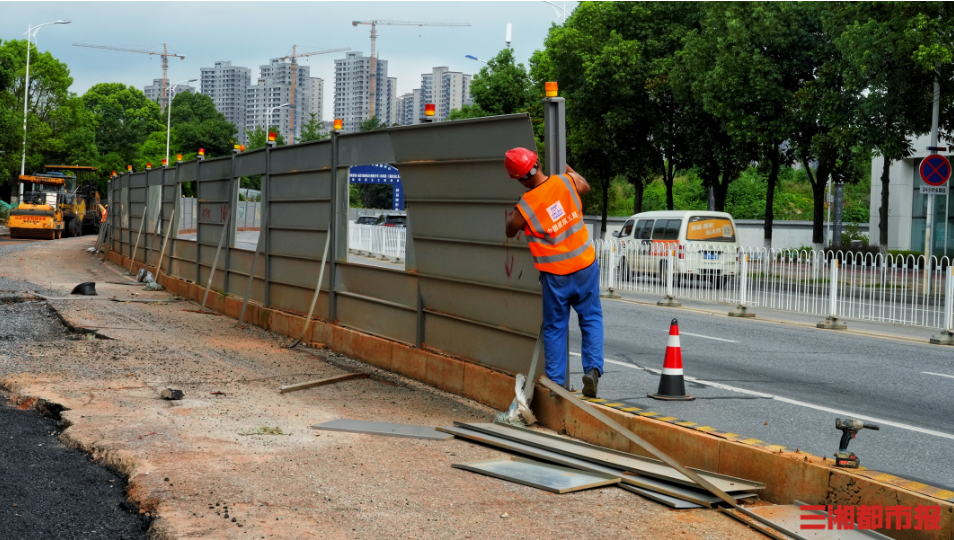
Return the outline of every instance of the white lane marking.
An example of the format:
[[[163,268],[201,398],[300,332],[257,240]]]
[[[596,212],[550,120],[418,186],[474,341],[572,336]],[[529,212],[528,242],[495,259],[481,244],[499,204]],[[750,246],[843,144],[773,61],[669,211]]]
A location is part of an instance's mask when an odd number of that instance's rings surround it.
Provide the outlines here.
[[[925,374],[939,376],[949,378],[954,378],[954,376],[950,375],[936,373],[928,372],[922,372],[920,373]]]
[[[726,342],[733,343],[739,343],[739,341],[732,340],[714,337],[696,334],[685,332],[680,332],[680,335],[684,335],[703,338],[708,339]]]
[[[688,376],[684,376],[685,380],[721,389],[764,398],[770,398],[785,403],[857,419],[865,420],[880,424],[948,439],[954,440],[954,435],[897,422],[877,418],[791,399],[776,395],[753,391],[719,383],[707,381]],[[607,358],[605,361],[613,364],[660,374],[662,370],[642,367],[637,365]],[[579,356],[578,352],[569,354]]]

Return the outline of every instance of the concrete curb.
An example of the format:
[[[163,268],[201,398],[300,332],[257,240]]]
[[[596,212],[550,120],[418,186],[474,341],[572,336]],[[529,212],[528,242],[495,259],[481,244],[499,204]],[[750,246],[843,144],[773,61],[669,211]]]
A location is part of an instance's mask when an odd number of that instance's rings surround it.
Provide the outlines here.
[[[711,428],[690,426],[671,417],[652,418],[656,413],[644,413],[603,405],[604,400],[594,400],[603,412],[684,465],[765,483],[761,498],[777,504],[791,504],[795,498],[808,504],[896,506],[940,506],[940,530],[877,530],[882,534],[900,540],[954,540],[954,493],[868,470],[852,471],[834,468],[830,460],[768,444]],[[332,350],[504,411],[513,399],[514,376],[467,360],[409,346],[315,319],[303,341],[326,343]],[[538,383],[533,407],[540,424],[590,443],[645,456],[645,452],[575,407],[565,406],[559,398],[549,398],[545,388]],[[303,316],[269,308],[249,302],[244,321],[290,337],[301,335],[305,321]],[[170,293],[201,302],[204,286],[162,274],[159,281]],[[241,298],[215,294],[209,296],[207,308],[237,319],[241,309]],[[129,259],[110,251],[108,260],[122,267],[129,265]],[[145,265],[136,261],[132,273]]]

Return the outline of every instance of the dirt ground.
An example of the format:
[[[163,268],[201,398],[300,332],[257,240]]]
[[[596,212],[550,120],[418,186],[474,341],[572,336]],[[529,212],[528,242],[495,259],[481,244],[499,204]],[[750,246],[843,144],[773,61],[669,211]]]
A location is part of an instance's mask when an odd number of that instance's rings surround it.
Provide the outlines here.
[[[49,302],[73,332],[96,331],[82,339],[55,340],[38,335],[30,348],[0,348],[0,385],[21,399],[35,397],[64,406],[61,418],[71,426],[60,437],[129,476],[129,497],[153,517],[153,538],[331,538],[515,538],[619,539],[630,538],[741,539],[761,536],[713,510],[675,511],[615,487],[558,495],[452,468],[451,464],[505,456],[503,452],[461,440],[431,441],[315,431],[308,426],[331,419],[344,418],[439,426],[461,421],[492,421],[495,410],[328,351],[281,348],[291,340],[255,327],[237,328],[233,319],[184,311],[198,306],[180,300],[161,305],[111,302],[102,297],[172,298],[166,292],[145,293],[138,287],[107,283],[123,281],[122,270],[85,252],[95,237],[41,243],[0,257],[0,279],[19,280],[65,295],[79,282],[94,281],[101,298]],[[369,373],[369,378],[279,395],[278,386],[350,372]],[[185,400],[163,401],[158,395],[166,387],[184,390]],[[280,428],[286,435],[239,435],[264,426]]]

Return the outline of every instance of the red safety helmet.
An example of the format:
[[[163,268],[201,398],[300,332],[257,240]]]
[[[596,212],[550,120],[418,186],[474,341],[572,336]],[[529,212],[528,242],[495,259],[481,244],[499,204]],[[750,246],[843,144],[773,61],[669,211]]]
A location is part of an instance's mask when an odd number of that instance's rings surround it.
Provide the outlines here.
[[[538,157],[536,153],[525,148],[519,147],[507,151],[505,158],[505,166],[510,177],[514,179],[519,179],[524,177],[534,168],[538,161]]]

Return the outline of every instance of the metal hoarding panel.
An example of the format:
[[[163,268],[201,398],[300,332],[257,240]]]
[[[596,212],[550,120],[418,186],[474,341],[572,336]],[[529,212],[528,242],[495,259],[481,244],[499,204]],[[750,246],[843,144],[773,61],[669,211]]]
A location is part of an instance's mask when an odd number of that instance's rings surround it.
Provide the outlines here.
[[[146,183],[146,172],[137,172],[129,174],[129,182],[128,186],[131,188],[138,188],[145,187]]]
[[[495,424],[481,423],[461,424],[466,428],[525,443],[626,471],[662,479],[667,481],[695,487],[695,483],[671,467],[658,460],[647,458],[594,446],[571,439],[551,435],[533,430]],[[692,469],[709,482],[725,492],[751,491],[764,489],[764,484],[710,472]]]
[[[308,313],[310,307],[313,294],[313,287],[310,291],[299,287],[294,287],[271,281],[270,288],[271,307],[277,309],[284,310],[299,314],[303,317]],[[316,304],[313,316],[318,318],[327,320],[328,308],[328,293],[323,290],[320,294]]]
[[[620,482],[620,478],[593,472],[576,470],[520,458],[500,458],[467,463],[452,464],[454,468],[470,471],[560,494],[617,484]]]
[[[235,171],[235,176],[247,176],[265,173],[265,149],[261,148],[247,152],[243,152],[236,156]]]
[[[541,316],[541,297],[538,293],[523,292],[420,276],[421,293],[425,306],[430,310],[453,315],[487,324],[509,328],[527,335],[536,335],[540,328]]]
[[[162,184],[168,186],[174,186],[177,182],[177,172],[175,166],[170,166],[172,167],[165,168],[163,172]]]
[[[336,290],[379,299],[406,306],[416,311],[417,299],[417,276],[399,271],[351,263],[337,263],[337,279]]]
[[[437,431],[434,427],[403,424],[342,419],[338,419],[310,426],[313,429],[319,430],[361,433],[397,437],[442,440],[448,440],[453,436]]]
[[[206,180],[198,182],[197,197],[200,204],[204,202],[227,203],[230,199],[230,182],[227,178],[225,179]]]
[[[223,157],[204,161],[200,167],[198,180],[201,182],[211,180],[228,179],[231,175],[231,157]]]
[[[428,312],[425,317],[424,341],[427,347],[480,362],[513,373],[526,372],[529,368],[531,357],[535,343],[535,338],[519,335],[505,329],[498,329],[452,318],[448,316]]]
[[[327,170],[290,173],[271,177],[268,196],[270,202],[278,202],[308,200],[330,200],[331,171]]]
[[[420,238],[415,238],[415,252],[417,259],[417,271],[422,274],[522,290],[530,292],[540,292],[539,274],[534,266],[528,250],[516,248],[428,240]]]
[[[177,174],[178,172],[177,181],[180,182],[187,182],[196,180],[197,162],[196,160],[192,160],[177,165]]]
[[[689,509],[702,508],[702,506],[691,502],[686,501],[667,495],[625,484],[620,484],[620,487],[654,501],[671,507],[677,509]]]
[[[290,228],[310,230],[318,229],[322,230],[327,229],[330,221],[331,206],[329,201],[295,202],[278,202],[273,200],[269,202],[271,210],[270,226],[274,228]]]
[[[527,243],[522,233],[517,238],[508,239],[506,235],[506,226],[517,202],[517,197],[511,200],[493,204],[477,203],[460,203],[450,204],[437,201],[413,201],[409,203],[413,210],[414,222],[413,234],[418,238],[423,237],[429,238],[433,237],[464,241],[475,241],[498,245],[507,244],[527,249]]]
[[[416,311],[391,304],[386,304],[369,297],[362,297],[348,293],[337,292],[337,323],[374,335],[411,345],[415,342],[417,316]]]
[[[199,221],[196,234],[197,242],[205,246],[210,246],[214,249],[202,249],[203,258],[202,262],[205,263],[207,258],[210,265],[215,249],[219,244],[224,225],[204,222]]]
[[[393,163],[396,159],[391,144],[391,138],[388,130],[348,134],[338,136],[338,166],[342,167],[354,165]]]
[[[309,300],[320,272],[320,254],[318,260],[308,260],[289,258],[273,255],[270,259],[271,269],[270,275],[273,283],[281,283],[299,288],[306,291],[312,291],[308,295]],[[322,290],[329,291],[330,278],[328,266],[330,261],[326,266],[321,285]],[[203,248],[203,255],[206,250]]]
[[[211,286],[211,290],[216,291],[221,291],[223,288],[225,280],[224,274],[219,267],[214,275]],[[199,276],[199,283],[204,289],[208,283],[208,281],[211,269],[211,264],[207,265],[203,265],[200,269]]]
[[[270,246],[269,250],[272,257],[282,256],[302,258],[317,261],[321,261],[327,231],[311,230],[293,230],[271,229],[270,234]],[[271,212],[276,212],[276,208],[272,208]],[[271,214],[269,217],[271,222]]]
[[[318,169],[328,169],[331,165],[331,140],[322,141],[277,147],[271,151],[270,166],[272,174],[294,171],[306,171]]]
[[[229,271],[231,275],[228,281],[229,287],[228,293],[236,295],[240,297],[244,295],[247,283],[248,270],[251,268],[251,262],[255,252],[231,248],[228,259]]]
[[[519,146],[535,149],[535,142],[529,114],[519,114],[394,128],[389,129],[396,162],[460,160],[465,159],[498,158],[509,149]]]
[[[507,205],[511,211],[525,190],[519,182],[508,177],[504,164],[504,151],[494,158],[470,161],[464,160],[433,162],[414,162],[398,163],[402,185],[407,191],[406,195],[412,202],[425,201],[434,201],[481,202]]]

